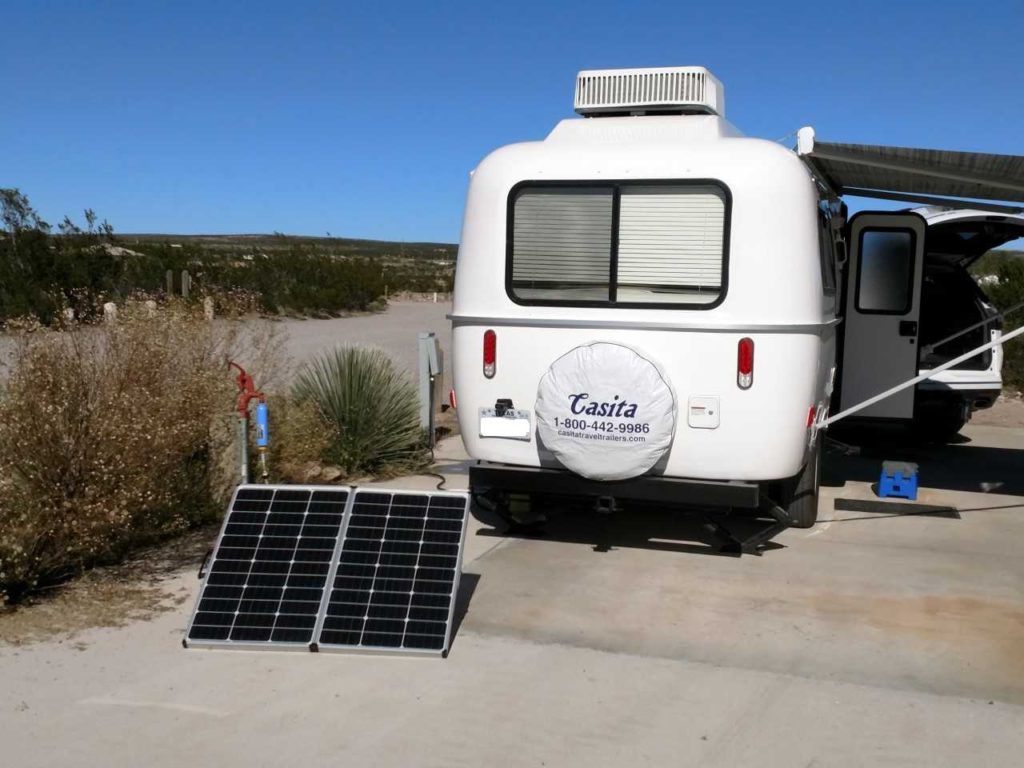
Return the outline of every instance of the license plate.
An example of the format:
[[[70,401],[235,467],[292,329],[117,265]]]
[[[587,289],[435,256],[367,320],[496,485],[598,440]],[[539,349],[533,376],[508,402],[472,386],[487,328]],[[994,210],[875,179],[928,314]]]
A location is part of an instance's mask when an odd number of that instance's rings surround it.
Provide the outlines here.
[[[493,437],[528,441],[531,439],[532,429],[530,410],[509,409],[500,417],[493,408],[481,408],[479,414],[479,431],[480,437]]]

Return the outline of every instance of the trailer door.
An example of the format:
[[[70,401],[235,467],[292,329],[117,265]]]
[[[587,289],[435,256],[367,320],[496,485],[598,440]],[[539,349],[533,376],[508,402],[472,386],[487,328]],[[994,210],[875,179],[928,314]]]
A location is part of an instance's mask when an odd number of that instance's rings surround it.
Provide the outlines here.
[[[846,409],[916,376],[918,372],[918,331],[926,223],[920,215],[909,213],[864,212],[855,216],[850,223],[850,263],[846,287],[844,344],[840,398],[841,409]],[[862,417],[908,419],[913,417],[915,389],[911,386],[860,412]]]

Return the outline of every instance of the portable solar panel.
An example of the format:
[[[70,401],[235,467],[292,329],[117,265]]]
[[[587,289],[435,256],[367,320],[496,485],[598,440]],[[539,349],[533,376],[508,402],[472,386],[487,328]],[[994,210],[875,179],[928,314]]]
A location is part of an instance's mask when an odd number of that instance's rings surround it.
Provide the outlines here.
[[[239,487],[234,494],[208,568],[197,604],[186,631],[185,646],[243,647],[292,646],[305,649],[312,643],[352,488],[254,485]]]
[[[467,493],[419,492],[361,489],[354,491],[349,514],[333,572],[332,588],[327,596],[315,647],[321,650],[356,650],[446,654],[449,646],[455,600],[458,587],[469,497]]]

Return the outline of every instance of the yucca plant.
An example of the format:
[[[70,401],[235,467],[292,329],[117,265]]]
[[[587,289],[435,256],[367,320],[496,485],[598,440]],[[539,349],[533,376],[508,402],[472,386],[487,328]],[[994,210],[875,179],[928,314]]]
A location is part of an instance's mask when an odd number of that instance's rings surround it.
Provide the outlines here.
[[[349,475],[395,471],[423,464],[426,455],[424,435],[419,424],[418,397],[412,382],[398,371],[389,356],[380,349],[353,346],[344,346],[322,355],[299,370],[292,395],[299,404],[312,403],[333,433],[324,458],[343,469]]]

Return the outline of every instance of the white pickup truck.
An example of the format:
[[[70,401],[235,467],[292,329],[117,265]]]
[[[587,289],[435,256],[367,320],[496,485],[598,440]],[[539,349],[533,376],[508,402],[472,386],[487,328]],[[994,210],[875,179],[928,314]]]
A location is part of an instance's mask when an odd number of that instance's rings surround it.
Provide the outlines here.
[[[1000,214],[982,211],[929,207],[915,209],[927,222],[924,277],[921,302],[921,329],[919,367],[922,374],[970,350],[999,337],[1002,325],[997,312],[979,285],[968,272],[968,267],[988,251],[1024,236],[1024,215]],[[991,407],[999,396],[1002,388],[1002,348],[998,346],[920,383],[917,389],[914,418],[915,426],[923,436],[936,440],[948,439],[959,432],[974,411]]]

